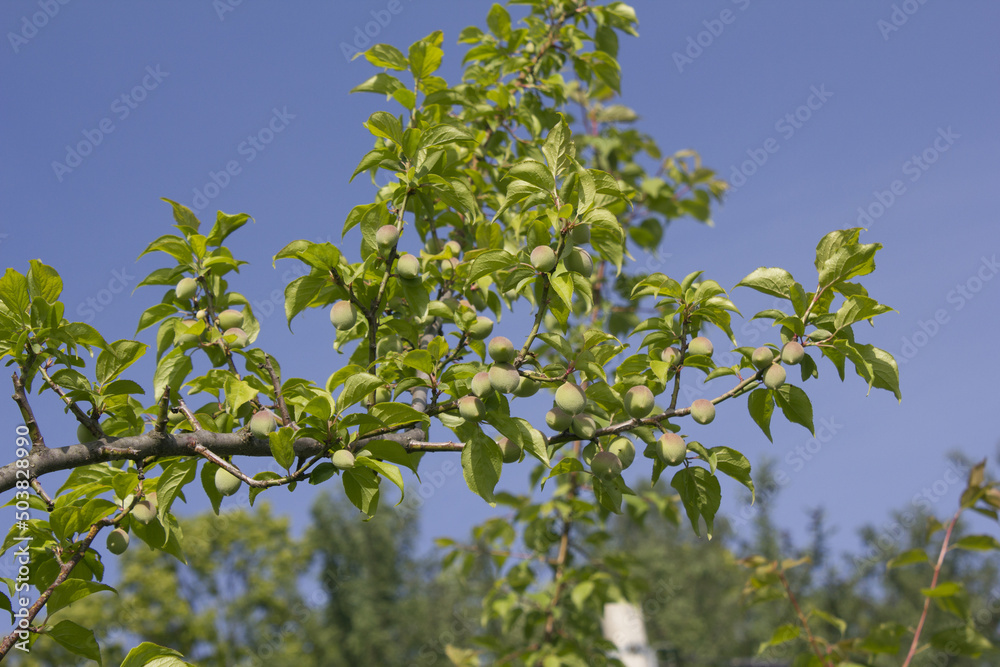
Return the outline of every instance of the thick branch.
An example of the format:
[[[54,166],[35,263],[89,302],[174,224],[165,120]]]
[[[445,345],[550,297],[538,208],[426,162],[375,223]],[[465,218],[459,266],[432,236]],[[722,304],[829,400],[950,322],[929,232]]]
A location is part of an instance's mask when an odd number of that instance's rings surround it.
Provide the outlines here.
[[[32,442],[32,449],[43,449],[46,447],[28,400],[24,385],[20,377],[15,372],[12,376],[15,391],[12,397],[18,406]]]

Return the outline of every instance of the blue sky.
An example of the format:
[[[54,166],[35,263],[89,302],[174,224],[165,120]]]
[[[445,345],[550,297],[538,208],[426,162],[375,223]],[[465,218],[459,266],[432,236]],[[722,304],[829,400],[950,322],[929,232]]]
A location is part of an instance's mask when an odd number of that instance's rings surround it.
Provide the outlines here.
[[[718,0],[701,3],[637,2],[640,39],[622,38],[623,98],[666,153],[690,147],[737,188],[715,214],[713,229],[682,219],[669,228],[658,269],[678,278],[700,268],[727,288],[758,266],[783,266],[810,287],[815,243],[831,229],[866,225],[863,241],[883,243],[876,273],[865,280],[872,295],[897,309],[857,335],[907,361],[901,364],[903,401],[867,389],[855,376],[840,383],[831,364],[820,363],[821,381],[807,384],[820,430],[815,440],[802,428],[775,420],[773,445],[753,425],[743,405],[730,405],[697,434],[704,444],[735,446],[757,462],[771,456],[786,482],[772,504],[779,524],[803,536],[807,508],[824,505],[836,529],[835,548],[854,548],[861,523],[884,525],[890,508],[915,507],[922,496],[938,514],[951,513],[962,485],[944,457],[954,447],[974,459],[994,455],[1000,428],[997,348],[1000,233],[991,189],[998,177],[1000,94],[998,73],[1000,6],[989,2],[772,3]],[[361,122],[387,104],[378,96],[347,93],[375,71],[362,59],[350,61],[343,53],[367,27],[377,40],[403,47],[438,28],[445,32],[444,77],[457,83],[461,54],[456,35],[465,24],[483,24],[490,3],[428,0],[274,3],[253,2],[109,3],[9,0],[0,7],[0,82],[7,101],[0,109],[0,258],[23,273],[30,258],[40,258],[63,275],[68,318],[90,322],[111,339],[133,337],[140,312],[163,295],[159,288],[132,289],[162,259],[137,256],[150,240],[170,230],[170,209],[159,197],[180,200],[211,222],[217,210],[250,213],[257,222],[230,239],[233,255],[252,262],[230,285],[251,299],[264,328],[258,343],[280,359],[285,375],[323,380],[345,360],[333,351],[326,312],[310,312],[296,321],[294,338],[285,326],[280,295],[292,265],[271,266],[270,257],[288,241],[299,238],[337,242],[347,212],[373,195],[363,177],[348,185],[349,174],[373,141]],[[459,537],[492,510],[466,490],[455,454],[425,459],[422,543],[444,534]],[[75,426],[49,393],[32,399],[50,447],[72,443]],[[290,495],[281,490],[267,494],[279,510],[303,517],[315,488]],[[736,323],[741,346],[778,341],[777,331]],[[745,507],[741,486],[724,482],[723,513],[738,518]],[[747,316],[771,304],[742,287],[732,294]],[[527,312],[506,315],[497,332],[523,337]],[[10,401],[0,404],[0,420],[12,440],[18,413]],[[522,489],[525,467],[505,470],[500,487]],[[153,369],[152,358],[134,367],[133,379],[149,384]],[[86,156],[67,158],[67,146],[94,144]],[[360,239],[354,232],[342,244],[354,256]],[[194,509],[208,507],[198,490],[190,495]],[[626,476],[649,475],[642,460]],[[716,331],[708,333],[720,350],[726,339]],[[522,413],[540,421],[543,409]],[[383,503],[397,499],[387,488]]]

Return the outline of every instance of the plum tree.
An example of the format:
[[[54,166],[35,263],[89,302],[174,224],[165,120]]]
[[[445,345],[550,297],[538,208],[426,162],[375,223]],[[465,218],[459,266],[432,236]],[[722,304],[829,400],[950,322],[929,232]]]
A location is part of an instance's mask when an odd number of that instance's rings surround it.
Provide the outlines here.
[[[656,442],[656,453],[659,458],[665,465],[672,466],[680,465],[685,459],[687,451],[687,447],[683,438],[675,433],[668,432],[661,435]]]
[[[708,338],[701,336],[692,339],[688,344],[687,351],[693,355],[697,355],[712,356],[714,349],[712,342]]]
[[[330,315],[330,321],[336,329],[341,331],[348,330],[354,327],[357,321],[357,309],[350,301],[339,301],[331,306]]]
[[[31,501],[29,581],[40,599],[24,621],[41,642],[60,634],[41,615],[56,573],[71,583],[63,599],[100,590],[94,536],[121,527],[156,550],[190,555],[174,502],[204,495],[220,511],[220,462],[249,486],[248,499],[333,484],[369,519],[386,503],[388,484],[403,488],[407,469],[424,474],[435,457],[453,456],[469,491],[490,504],[517,504],[514,512],[480,530],[474,548],[449,552],[459,571],[471,572],[482,555],[527,550],[529,566],[497,564],[497,595],[484,600],[483,627],[508,630],[483,642],[470,631],[449,654],[466,664],[607,664],[609,655],[596,623],[604,604],[632,588],[615,555],[596,563],[586,540],[602,540],[608,516],[637,508],[674,519],[682,507],[694,530],[711,536],[727,476],[752,489],[750,461],[728,443],[691,444],[690,459],[679,431],[687,419],[707,425],[719,409],[740,405],[767,436],[774,415],[813,429],[810,400],[799,386],[770,391],[775,345],[809,332],[818,360],[828,357],[839,374],[849,363],[869,387],[898,393],[898,372],[890,354],[864,341],[859,324],[887,311],[862,285],[879,245],[861,242],[860,228],[832,231],[815,246],[815,275],[804,283],[777,266],[753,269],[730,291],[698,269],[682,277],[655,270],[647,258],[661,257],[663,232],[685,215],[705,224],[728,186],[690,150],[664,155],[619,99],[618,35],[635,34],[636,14],[623,2],[536,0],[489,7],[486,21],[457,35],[469,58],[456,79],[444,78],[445,34],[436,31],[405,49],[373,44],[361,57],[376,68],[354,91],[377,94],[384,105],[363,123],[373,144],[354,172],[381,184],[343,213],[342,241],[291,240],[272,257],[289,268],[284,305],[262,302],[262,319],[255,316],[256,301],[240,292],[249,271],[230,238],[247,225],[250,215],[218,212],[210,224],[185,205],[169,200],[175,228],[153,238],[143,253],[163,259],[139,284],[150,299],[133,340],[71,319],[57,271],[34,259],[24,274],[10,267],[0,280],[0,355],[12,369],[23,456],[0,469],[0,490]],[[759,355],[736,345],[732,326],[743,289],[775,300],[753,317],[778,324]],[[288,328],[309,311],[330,310],[325,342],[298,338],[299,359],[285,347],[268,348],[262,328]],[[103,442],[53,446],[61,431],[32,417],[32,400],[49,401],[69,424],[100,422]],[[503,465],[524,465],[531,487],[517,497],[498,488]],[[734,343],[717,366],[704,333],[718,331]],[[633,495],[619,474],[629,465],[653,485]],[[554,393],[543,427],[532,413],[533,393]],[[493,335],[493,323],[512,311],[515,340]],[[686,408],[680,397],[696,385],[703,396]],[[64,488],[48,485],[48,474],[69,473]],[[808,382],[821,372],[802,357]],[[61,629],[89,647],[85,631]],[[329,367],[330,343],[341,361]],[[396,255],[401,238],[414,250]],[[143,499],[133,508],[119,494]]]
[[[189,277],[185,277],[178,281],[175,290],[176,297],[181,300],[189,300],[195,297],[197,293],[198,285],[197,281],[193,278]]]
[[[625,394],[623,398],[623,403],[627,414],[634,419],[641,419],[646,417],[653,412],[654,406],[654,396],[651,390],[645,385],[638,385],[629,389]]]
[[[217,490],[223,496],[230,496],[236,493],[242,485],[242,481],[237,477],[223,468],[219,467],[216,471],[214,477],[214,482]]]
[[[796,341],[788,341],[782,348],[780,356],[783,363],[791,365],[796,365],[800,363],[805,355],[804,347]]]
[[[714,420],[716,411],[715,405],[709,399],[695,399],[690,406],[690,413],[692,418],[699,424],[706,424],[710,423]]]
[[[514,360],[516,352],[512,342],[507,338],[502,336],[498,336],[491,339],[488,345],[488,353],[494,362],[503,363],[508,363]]]
[[[538,246],[533,249],[530,255],[530,262],[537,271],[544,272],[550,272],[555,268],[557,261],[555,253],[551,247],[547,246]]]
[[[564,412],[572,416],[582,413],[586,405],[586,395],[580,387],[572,382],[566,381],[555,392],[554,400],[555,406]]]

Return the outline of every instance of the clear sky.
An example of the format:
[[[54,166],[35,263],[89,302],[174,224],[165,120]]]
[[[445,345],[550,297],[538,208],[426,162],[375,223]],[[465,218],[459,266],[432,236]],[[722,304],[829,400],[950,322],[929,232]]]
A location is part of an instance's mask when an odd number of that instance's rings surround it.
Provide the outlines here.
[[[714,423],[699,430],[702,443],[735,446],[757,463],[769,455],[787,480],[773,505],[779,524],[802,536],[808,507],[825,506],[837,531],[833,544],[842,550],[856,546],[855,528],[868,521],[883,525],[891,508],[914,507],[921,493],[938,514],[951,513],[960,487],[944,456],[955,447],[974,459],[994,455],[1000,430],[1000,357],[996,346],[1000,292],[997,206],[1000,100],[1000,5],[983,0],[966,2],[766,3],[755,0],[674,3],[637,1],[640,37],[622,39],[623,97],[666,153],[691,147],[735,187],[709,229],[691,220],[676,221],[666,236],[661,270],[677,278],[701,268],[728,289],[758,265],[783,266],[809,288],[815,243],[830,230],[865,225],[864,241],[884,243],[876,273],[865,280],[872,295],[899,311],[878,318],[875,329],[857,326],[858,336],[897,355],[901,362],[903,403],[850,377],[842,385],[830,363],[820,363],[820,382],[808,382],[820,438],[776,418],[772,445],[753,424],[744,405],[727,404]],[[251,262],[230,285],[251,298],[264,329],[258,343],[281,360],[285,374],[323,381],[346,359],[332,351],[327,313],[314,311],[296,320],[294,338],[285,326],[281,297],[291,263],[271,267],[270,257],[288,241],[300,238],[340,242],[342,224],[351,206],[371,200],[371,184],[347,178],[373,141],[361,123],[386,104],[379,96],[347,93],[375,71],[362,59],[348,60],[354,39],[367,28],[377,40],[403,47],[438,28],[445,32],[445,77],[456,83],[463,49],[455,43],[462,26],[484,22],[489,2],[426,0],[279,3],[275,2],[92,3],[64,0],[6,0],[0,7],[0,91],[0,258],[23,273],[30,258],[41,258],[64,276],[67,317],[92,323],[110,340],[133,337],[140,312],[162,296],[162,288],[132,289],[162,259],[137,256],[150,240],[171,230],[170,210],[160,196],[188,203],[210,224],[217,210],[250,213],[257,222],[230,238],[233,255]],[[427,456],[422,544],[444,534],[460,537],[492,510],[465,489],[456,455]],[[75,425],[49,393],[31,399],[50,447],[74,442]],[[316,488],[266,493],[279,510],[303,517]],[[735,323],[740,345],[779,341],[777,331]],[[738,517],[745,506],[741,486],[723,481],[723,513]],[[741,287],[732,294],[747,316],[771,304]],[[506,316],[497,331],[516,339],[524,334],[527,312]],[[12,401],[0,402],[0,420],[11,444],[19,416]],[[500,488],[522,489],[525,467],[505,470]],[[153,373],[152,354],[128,375],[149,386]],[[357,229],[342,242],[350,256],[359,253]],[[648,462],[640,459],[626,477],[648,476]],[[188,494],[193,509],[208,507],[199,490]],[[387,487],[382,502],[395,502],[396,492]],[[67,156],[82,141],[87,155]],[[234,176],[218,175],[235,162]],[[717,350],[726,341],[713,330]]]

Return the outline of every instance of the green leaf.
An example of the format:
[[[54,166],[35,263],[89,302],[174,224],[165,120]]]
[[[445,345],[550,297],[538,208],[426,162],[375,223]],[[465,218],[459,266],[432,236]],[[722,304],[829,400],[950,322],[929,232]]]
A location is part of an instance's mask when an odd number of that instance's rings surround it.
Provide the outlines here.
[[[923,549],[915,548],[904,552],[893,558],[887,561],[886,566],[888,570],[896,567],[901,567],[918,563],[925,563],[929,562],[927,554]]]
[[[494,3],[489,11],[487,18],[487,24],[494,35],[503,40],[510,39],[511,18],[505,8],[498,4]]]
[[[550,167],[537,161],[529,159],[525,159],[512,167],[508,172],[508,176],[514,179],[524,181],[546,192],[552,192],[555,187],[555,182]]]
[[[764,388],[758,388],[751,392],[748,397],[748,409],[751,416],[758,425],[769,440],[773,442],[773,438],[770,431],[770,422],[774,407],[774,400],[771,391]]]
[[[382,111],[377,111],[370,116],[368,121],[363,125],[375,136],[385,138],[390,140],[398,145],[402,145],[402,136],[403,132],[401,123],[399,119],[388,112]]]
[[[136,332],[137,333],[168,316],[178,312],[178,307],[172,303],[161,303],[150,307],[145,310],[140,317],[139,323]]]
[[[369,92],[383,94],[389,96],[397,91],[405,88],[403,84],[395,77],[385,73],[378,73],[349,91],[350,93],[361,92]]]
[[[397,486],[401,493],[400,500],[398,504],[402,502],[405,494],[404,486],[404,482],[399,468],[394,465],[365,456],[358,456],[356,459],[356,465],[364,466],[369,468],[380,474]]]
[[[184,459],[177,459],[166,466],[158,481],[157,488],[157,514],[164,526],[168,526],[167,517],[174,501],[185,486],[194,480],[200,458],[192,457]]]
[[[752,272],[739,282],[736,287],[742,286],[749,287],[763,293],[781,298],[790,299],[792,286],[795,282],[791,274],[785,269],[760,267]]]
[[[162,200],[171,204],[174,219],[180,229],[190,234],[198,233],[200,222],[194,214],[188,207],[166,198],[161,198]]]
[[[125,340],[119,340],[109,344],[105,350],[101,352],[97,359],[96,370],[97,379],[101,384],[105,384],[117,378],[120,373],[133,364],[147,351],[148,345],[137,341]]]
[[[120,667],[185,667],[190,665],[181,660],[182,654],[172,649],[160,646],[150,642],[144,642],[130,650]]]
[[[345,492],[351,502],[360,510],[370,517],[374,515],[377,510],[379,498],[379,481],[375,472],[368,467],[357,467],[343,471],[342,475]]]
[[[920,590],[922,595],[933,598],[944,597],[948,597],[962,593],[965,587],[960,583],[952,581],[939,582],[934,588],[921,588]]]
[[[469,282],[475,281],[484,276],[498,272],[498,271],[511,268],[516,262],[516,258],[509,253],[503,250],[490,250],[478,255],[472,263],[469,274]]]
[[[461,458],[464,477],[469,488],[472,492],[480,496],[492,506],[496,504],[494,489],[499,480],[502,464],[502,455],[498,445],[476,428],[470,440],[465,440],[466,444],[463,448]]]
[[[844,301],[835,316],[834,325],[835,329],[839,330],[845,326],[849,326],[859,321],[869,319],[873,317],[894,310],[890,307],[879,303],[875,300],[865,296],[852,296]]]
[[[336,400],[337,409],[342,410],[358,402],[384,384],[384,381],[377,377],[368,373],[356,373],[347,378],[344,389]]]
[[[961,549],[973,551],[979,551],[1000,550],[1000,541],[989,535],[970,535],[961,538],[952,544],[948,549]]]
[[[0,299],[20,321],[24,321],[23,315],[28,311],[29,303],[28,282],[25,276],[9,267],[0,279]]]
[[[33,258],[29,263],[30,267],[27,274],[27,282],[30,298],[41,298],[50,304],[54,304],[58,299],[62,291],[63,285],[62,281],[56,270]]]
[[[813,424],[813,412],[810,400],[805,392],[799,387],[788,384],[784,384],[773,391],[774,400],[788,421],[799,424],[805,427],[815,436],[815,430]]]
[[[951,654],[966,655],[978,657],[985,651],[993,649],[992,643],[968,624],[938,632],[931,636],[930,643],[933,647]]]
[[[182,348],[175,348],[158,362],[154,378],[153,397],[159,399],[162,395],[165,388],[169,385],[172,391],[178,391],[183,384],[187,376],[192,370],[193,366],[190,358],[184,354]]]
[[[311,275],[305,275],[294,280],[285,287],[284,300],[285,312],[289,330],[291,330],[290,324],[295,315],[313,304],[316,297],[329,283],[329,279],[325,276]]]
[[[364,52],[365,58],[371,63],[377,67],[382,67],[395,70],[406,70],[409,64],[405,56],[396,48],[388,44],[377,44]]]
[[[294,432],[291,427],[286,426],[280,428],[274,432],[268,434],[270,449],[274,458],[279,465],[287,470],[290,469],[295,459],[293,444]]]
[[[751,491],[752,496],[751,505],[755,497],[755,490],[751,475],[751,465],[746,457],[740,452],[725,446],[716,446],[708,451],[715,456],[716,469],[731,477],[745,486]]]
[[[439,68],[443,57],[443,51],[435,44],[430,42],[425,39],[415,43],[409,48],[409,65],[414,77],[418,79],[423,79],[429,76]]]
[[[709,540],[714,529],[714,518],[719,508],[721,501],[721,488],[717,478],[703,468],[697,467],[688,467],[676,472],[670,485],[678,491],[689,519],[696,534],[700,536],[699,516],[705,519]]]
[[[387,427],[392,428],[413,423],[429,423],[429,418],[423,413],[413,408],[409,405],[402,403],[392,402],[394,403],[383,403],[374,405],[370,410],[371,414],[381,421]]]
[[[85,628],[70,620],[64,620],[53,626],[44,633],[73,653],[97,662],[99,665],[103,665],[98,643],[92,630]]]
[[[252,219],[249,215],[244,213],[233,215],[226,214],[221,211],[217,211],[217,219],[211,230],[207,240],[208,245],[217,246],[222,246],[226,238],[238,229],[246,224],[247,220]]]
[[[51,616],[57,611],[64,608],[73,602],[102,591],[110,591],[117,594],[116,590],[110,586],[96,582],[73,578],[69,578],[57,587],[49,598],[46,604],[46,613]]]
[[[792,624],[784,624],[775,629],[771,637],[768,641],[761,643],[758,649],[758,654],[762,653],[767,647],[776,646],[794,640],[800,636],[801,629],[798,625]]]
[[[233,414],[242,406],[251,400],[257,395],[258,391],[246,381],[241,380],[231,376],[226,378],[224,387],[226,404],[230,409]]]

